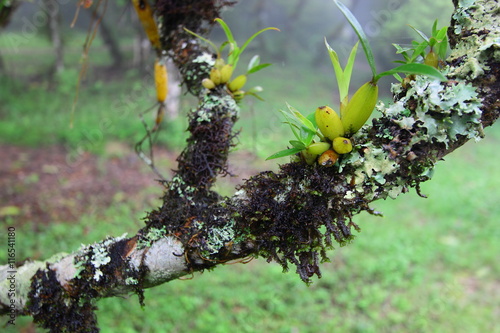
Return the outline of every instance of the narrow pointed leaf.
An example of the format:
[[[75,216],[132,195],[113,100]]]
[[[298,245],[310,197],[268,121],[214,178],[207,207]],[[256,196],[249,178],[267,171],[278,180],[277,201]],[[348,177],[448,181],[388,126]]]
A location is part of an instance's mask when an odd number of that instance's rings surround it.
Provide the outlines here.
[[[272,65],[269,63],[264,63],[266,64],[261,64],[253,67],[251,68],[247,71],[247,75],[250,74],[254,73],[263,69]]]
[[[446,37],[440,44],[439,42],[439,46],[437,51],[439,58],[444,59],[446,58],[446,56],[448,49],[448,40]]]
[[[251,70],[254,67],[258,66],[260,63],[260,56],[258,55],[254,55],[251,59],[248,65],[248,66],[247,70]]]
[[[424,41],[429,42],[429,37],[426,36],[426,34],[412,26],[413,25],[409,25],[409,27],[413,29],[413,30],[418,33],[420,37],[424,39]]]
[[[297,139],[298,140],[300,140],[300,136],[296,129],[298,129],[298,126],[293,123],[285,111],[281,110],[280,111],[284,116],[287,121],[283,122],[289,125],[294,135]]]
[[[359,22],[349,9],[341,2],[337,0],[333,0],[337,6],[342,12],[350,24],[352,26],[360,41],[366,56],[368,64],[369,64],[374,78],[376,75],[376,67],[373,52],[369,44],[368,39]]]
[[[220,18],[216,18],[215,21],[218,22],[225,33],[228,41],[231,43],[235,43],[236,45],[236,42],[230,29],[226,23],[221,19]]]
[[[301,141],[295,140],[290,140],[289,143],[295,148],[300,149],[302,150],[306,148],[306,146]]]
[[[316,132],[316,129],[313,124],[296,109],[287,103],[287,106],[289,110],[303,126],[307,128],[313,132]]]
[[[437,19],[433,22],[432,31],[432,35],[435,35],[437,31],[437,29],[438,19]]]
[[[438,79],[442,81],[447,81],[447,78],[439,71],[435,68],[424,64],[415,63],[405,64],[406,65],[399,66],[388,71],[381,73],[377,75],[376,80],[377,80],[384,76],[397,74],[398,73],[412,74],[419,75],[423,75]]]
[[[436,40],[439,42],[447,38],[447,33],[448,27],[444,26],[446,27],[441,28],[435,35]]]
[[[220,56],[220,52],[216,45],[211,41],[192,31],[186,28],[184,28],[185,31],[194,36],[200,39],[210,45],[214,50],[217,54],[219,58]]]
[[[424,56],[424,52],[428,45],[428,43],[427,42],[423,42],[417,46],[414,51],[411,58],[410,58],[408,62],[411,63],[413,63],[418,57],[419,56]]]
[[[269,27],[260,30],[252,35],[241,47],[241,52],[243,52],[252,40],[257,36],[265,31],[270,30],[281,31],[277,28],[273,27]]]
[[[344,78],[344,72],[340,64],[340,62],[337,54],[335,50],[332,49],[325,38],[324,42],[328,52],[334,69],[335,75],[337,82],[339,93],[341,97],[348,93],[348,85],[346,86]]]
[[[293,155],[303,150],[301,149],[295,148],[291,148],[289,149],[283,150],[269,156],[266,160],[276,159],[277,158],[284,157],[288,156]]]
[[[347,89],[349,88],[350,81],[354,64],[357,51],[359,43],[359,40],[354,46],[352,49],[347,62],[346,66],[344,70],[344,77],[346,81]],[[341,101],[343,99],[342,95],[341,97]]]
[[[257,93],[248,91],[248,92],[245,93],[245,95],[250,95],[256,98],[261,101],[265,101],[265,99],[264,99],[259,95]]]

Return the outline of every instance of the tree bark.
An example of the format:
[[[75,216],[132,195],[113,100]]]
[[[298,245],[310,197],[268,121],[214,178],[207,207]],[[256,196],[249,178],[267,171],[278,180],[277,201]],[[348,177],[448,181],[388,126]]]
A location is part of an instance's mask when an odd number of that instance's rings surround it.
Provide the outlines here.
[[[48,28],[50,37],[54,51],[55,56],[55,60],[52,74],[58,74],[64,70],[64,65],[63,44],[60,32],[61,27],[60,26],[61,17],[59,8],[59,4],[54,0],[43,0],[42,4],[48,16]]]
[[[187,89],[199,95],[201,104],[188,115],[190,136],[187,146],[178,159],[178,169],[171,181],[166,182],[162,207],[149,213],[145,227],[132,237],[121,236],[85,246],[71,254],[59,254],[45,261],[27,262],[20,265],[11,264],[0,267],[0,313],[32,315],[37,323],[54,331],[76,331],[85,323],[91,332],[98,330],[92,306],[96,299],[135,292],[142,296],[142,290],[221,263],[250,256],[277,261],[286,269],[293,264],[299,276],[308,283],[313,275],[321,276],[319,263],[333,243],[348,244],[353,238],[352,230],[357,228],[352,217],[362,211],[372,212],[369,205],[373,201],[406,193],[412,187],[419,191],[420,183],[429,179],[429,172],[438,160],[470,140],[482,138],[483,128],[494,123],[499,118],[500,60],[498,53],[500,33],[496,0],[478,0],[467,6],[454,1],[456,7],[449,32],[452,53],[448,60],[448,82],[443,83],[420,76],[405,87],[397,84],[394,89],[394,104],[377,106],[382,115],[355,135],[356,150],[341,160],[339,165],[328,168],[297,162],[283,165],[279,172],[263,172],[246,181],[231,198],[221,197],[211,189],[218,175],[227,173],[227,157],[236,135],[232,128],[238,117],[238,106],[225,89],[204,90],[200,83],[214,63],[213,57],[189,36],[171,28],[162,27],[163,45],[168,46],[174,61],[179,64]],[[157,8],[166,23],[172,12],[159,1]],[[13,273],[18,294],[10,299],[5,291],[10,288]]]
[[[107,23],[105,19],[102,19],[99,25],[99,28],[101,36],[105,44],[109,51],[109,53],[113,61],[112,66],[114,68],[120,68],[123,64],[123,55],[119,45],[118,40],[114,36],[112,31]],[[92,13],[94,19],[98,19],[97,14],[94,10]]]

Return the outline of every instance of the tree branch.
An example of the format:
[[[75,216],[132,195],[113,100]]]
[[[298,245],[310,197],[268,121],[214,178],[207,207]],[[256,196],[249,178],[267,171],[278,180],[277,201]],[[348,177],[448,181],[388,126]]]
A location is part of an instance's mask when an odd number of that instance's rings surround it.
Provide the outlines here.
[[[482,138],[483,127],[491,125],[499,116],[499,49],[500,27],[496,0],[478,0],[466,8],[456,2],[449,35],[452,48],[447,75],[450,80],[446,84],[419,76],[405,87],[398,84],[393,86],[394,104],[377,106],[382,115],[354,136],[355,150],[333,167],[309,166],[299,162],[282,165],[279,172],[263,172],[247,180],[230,199],[221,197],[211,189],[218,175],[227,173],[227,157],[236,135],[232,129],[238,114],[238,106],[224,88],[209,91],[201,88],[201,81],[213,65],[213,58],[197,42],[176,27],[163,25],[162,35],[173,59],[181,68],[186,86],[200,98],[199,106],[188,115],[190,136],[187,146],[178,159],[179,167],[171,181],[166,182],[162,207],[148,214],[146,226],[133,237],[110,238],[84,247],[69,255],[61,254],[42,262],[26,262],[18,266],[13,264],[0,267],[0,313],[32,315],[37,322],[53,331],[93,332],[98,330],[93,312],[96,299],[134,292],[142,296],[142,290],[227,261],[252,256],[277,261],[286,269],[293,264],[302,279],[308,283],[313,275],[321,276],[319,262],[326,259],[326,251],[336,243],[344,246],[354,238],[352,229],[358,229],[352,217],[362,211],[373,212],[368,205],[373,201],[389,197],[394,198],[414,187],[419,192],[420,183],[430,178],[430,172],[437,161],[469,140]],[[157,1],[159,14],[166,23],[172,12],[166,1]],[[15,274],[16,297],[10,299],[4,291],[10,289],[10,274]]]

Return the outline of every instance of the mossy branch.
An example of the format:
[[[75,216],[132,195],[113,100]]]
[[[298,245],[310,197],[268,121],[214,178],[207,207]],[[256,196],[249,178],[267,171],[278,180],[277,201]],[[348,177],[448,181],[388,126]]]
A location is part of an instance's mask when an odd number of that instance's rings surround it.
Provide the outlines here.
[[[113,238],[83,247],[71,255],[60,255],[43,262],[26,262],[19,266],[0,266],[1,290],[9,288],[9,270],[16,270],[20,291],[15,298],[14,313],[34,316],[36,320],[53,331],[97,331],[93,303],[99,298],[133,292],[140,294],[143,289],[238,258],[257,256],[276,261],[287,270],[292,263],[303,281],[309,282],[313,275],[321,276],[319,262],[327,260],[326,250],[336,244],[345,245],[353,239],[353,229],[358,229],[352,217],[362,211],[372,212],[368,205],[375,200],[398,196],[413,187],[419,192],[419,184],[429,179],[429,172],[438,160],[470,140],[482,137],[482,129],[493,124],[500,116],[498,97],[500,93],[500,26],[496,0],[478,0],[466,7],[455,1],[455,9],[449,34],[452,53],[448,61],[448,82],[442,83],[421,77],[404,87],[394,86],[394,105],[377,105],[382,116],[360,130],[354,138],[356,150],[337,167],[327,168],[296,163],[285,164],[276,172],[263,172],[247,180],[230,199],[221,197],[210,189],[218,176],[227,172],[227,157],[236,135],[232,128],[237,118],[238,107],[223,88],[208,92],[201,89],[201,80],[206,74],[212,58],[188,36],[190,43],[184,54],[174,27],[164,28],[161,34],[181,67],[187,88],[200,97],[200,105],[190,113],[190,137],[186,148],[179,158],[179,167],[173,179],[167,182],[163,206],[148,215],[146,226],[131,238]],[[7,314],[11,311],[9,300],[2,291],[0,295],[0,313]],[[76,322],[86,322],[89,328],[74,330]],[[158,1],[158,9],[162,16],[162,5],[168,1]],[[68,315],[55,317],[56,312]]]

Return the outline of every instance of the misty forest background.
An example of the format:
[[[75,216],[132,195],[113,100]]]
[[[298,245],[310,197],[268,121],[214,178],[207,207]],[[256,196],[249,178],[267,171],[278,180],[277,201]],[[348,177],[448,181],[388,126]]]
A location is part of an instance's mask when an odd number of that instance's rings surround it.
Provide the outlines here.
[[[308,287],[294,274],[282,274],[280,266],[257,259],[247,264],[226,265],[186,281],[179,280],[147,290],[144,310],[134,296],[127,299],[112,298],[99,301],[98,321],[103,332],[485,332],[500,332],[497,319],[500,315],[500,267],[498,263],[500,231],[495,224],[500,220],[499,191],[500,186],[499,155],[500,132],[497,125],[487,129],[484,141],[468,143],[437,166],[432,180],[421,186],[427,200],[411,193],[394,200],[375,203],[374,208],[384,213],[383,218],[361,214],[354,219],[363,230],[351,245],[333,250],[331,263],[323,264],[323,277]],[[0,33],[0,227],[15,226],[17,259],[44,259],[58,252],[75,250],[81,245],[140,229],[145,212],[158,206],[162,188],[155,180],[156,176],[134,153],[134,144],[146,134],[138,114],[155,105],[154,83],[151,76],[154,56],[144,45],[145,37],[128,1],[108,1],[107,10],[90,51],[87,74],[80,87],[77,106],[70,129],[72,106],[82,62],[82,49],[92,17],[90,10],[81,10],[74,29],[70,29],[77,1],[63,1],[58,14],[63,57],[56,57],[48,25],[42,20],[41,1],[22,2],[9,23]],[[274,170],[288,159],[265,161],[266,156],[285,148],[290,137],[278,111],[288,103],[307,114],[320,105],[334,105],[338,99],[333,70],[323,42],[324,36],[344,60],[357,39],[331,0],[243,0],[222,14],[240,42],[267,25],[277,27],[281,32],[268,31],[256,39],[244,57],[246,62],[255,54],[274,65],[250,77],[248,86],[264,86],[263,101],[246,97],[241,109],[239,144],[229,164],[235,176],[223,179],[216,189],[227,196],[241,180],[263,170]],[[447,25],[452,11],[452,1],[410,0],[376,1],[344,1],[352,9],[369,36],[381,71],[398,58],[391,43],[408,44],[419,37],[406,25],[410,24],[429,34],[434,20],[439,18],[439,26]],[[186,112],[196,105],[196,99],[181,92],[178,108],[171,107],[158,136],[155,149],[156,165],[169,176],[186,137]],[[370,71],[360,50],[351,88],[369,80]],[[31,318],[18,318],[16,328],[7,332],[43,332],[31,323]],[[390,102],[390,79],[384,79],[381,89],[383,102]],[[224,33],[216,26],[210,38],[221,43]],[[153,123],[154,112],[144,114],[147,122]],[[0,262],[6,262],[6,251],[0,251]]]

